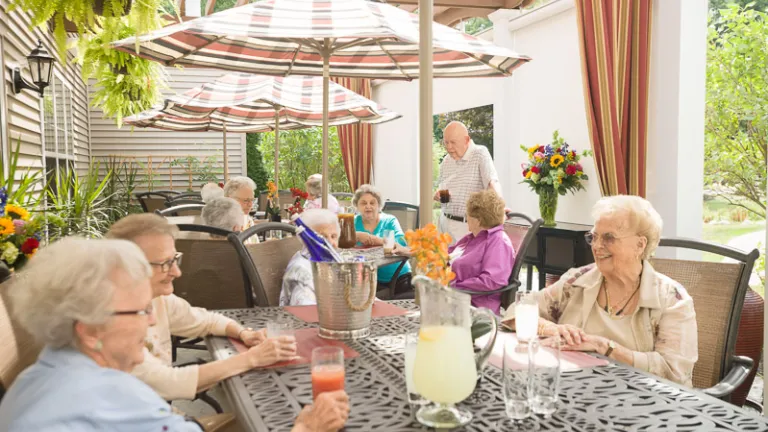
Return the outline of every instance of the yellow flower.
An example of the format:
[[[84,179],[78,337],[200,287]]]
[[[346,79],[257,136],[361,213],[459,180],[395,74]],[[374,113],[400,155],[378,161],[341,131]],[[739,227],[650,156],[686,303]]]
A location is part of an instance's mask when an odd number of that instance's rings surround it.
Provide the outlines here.
[[[17,218],[24,220],[29,220],[30,215],[28,211],[22,207],[16,205],[10,204],[5,205],[5,215],[10,217],[13,215],[17,216]]]
[[[2,217],[1,219],[0,217],[0,235],[5,235],[14,234],[15,232],[15,228],[13,222],[10,218],[6,217]]]
[[[531,146],[528,150],[529,155],[531,155],[537,151],[537,149],[541,146],[537,145]]]
[[[529,179],[531,177],[532,173],[533,172],[529,170],[529,172],[528,170],[525,176],[526,179]]]
[[[564,162],[564,157],[561,155],[555,155],[551,158],[550,162],[550,166],[556,168]]]

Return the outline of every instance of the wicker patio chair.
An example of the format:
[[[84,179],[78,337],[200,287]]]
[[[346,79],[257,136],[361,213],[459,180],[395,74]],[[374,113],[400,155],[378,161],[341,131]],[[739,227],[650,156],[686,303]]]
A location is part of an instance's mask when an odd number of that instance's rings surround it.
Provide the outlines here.
[[[167,208],[160,210],[156,210],[155,213],[161,216],[167,217],[170,216],[200,216],[203,208],[205,204],[185,204]]]
[[[187,198],[178,198],[180,199],[169,200],[164,203],[165,208],[178,207],[176,206],[193,204],[198,205],[206,205],[201,199]]]
[[[178,192],[168,191],[152,191],[150,192],[137,193],[135,196],[145,213],[152,213],[158,210],[161,210],[165,208],[165,202],[170,198],[178,194]]]
[[[229,242],[234,245],[241,263],[251,284],[257,306],[279,306],[279,298],[282,285],[282,279],[288,263],[295,253],[303,248],[300,238],[293,236],[296,228],[291,225],[272,222],[258,224],[239,234],[232,233],[228,237]],[[246,244],[245,242],[254,235],[259,235],[270,231],[280,231],[292,236],[276,240],[269,240],[254,244]]]
[[[386,201],[382,210],[385,213],[390,214],[396,217],[403,231],[414,230],[418,228],[419,224],[419,217],[420,211],[417,205],[402,202],[392,201]]]
[[[686,239],[667,238],[661,240],[660,247],[708,252],[736,262],[714,262],[659,258],[652,258],[651,262],[655,270],[679,282],[693,298],[698,328],[698,359],[693,372],[693,386],[710,395],[730,402],[733,391],[745,383],[752,383],[748,378],[753,368],[759,361],[759,349],[755,358],[736,355],[736,345],[745,297],[749,287],[748,283],[755,261],[760,254],[756,249],[748,254],[726,246]]]

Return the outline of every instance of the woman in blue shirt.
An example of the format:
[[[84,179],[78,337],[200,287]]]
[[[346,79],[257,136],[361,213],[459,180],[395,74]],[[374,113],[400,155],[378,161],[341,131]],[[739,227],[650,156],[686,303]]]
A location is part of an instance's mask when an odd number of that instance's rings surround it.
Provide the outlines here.
[[[352,203],[357,209],[358,213],[355,217],[355,225],[358,243],[368,246],[382,246],[384,242],[383,238],[384,232],[389,230],[394,232],[396,246],[396,250],[406,246],[405,235],[396,217],[381,212],[383,205],[382,197],[379,191],[370,185],[362,185],[355,193]],[[396,282],[395,295],[402,298],[412,292],[411,281],[411,270],[407,261],[401,270]],[[388,289],[391,281],[400,264],[396,263],[378,269],[378,291]]]

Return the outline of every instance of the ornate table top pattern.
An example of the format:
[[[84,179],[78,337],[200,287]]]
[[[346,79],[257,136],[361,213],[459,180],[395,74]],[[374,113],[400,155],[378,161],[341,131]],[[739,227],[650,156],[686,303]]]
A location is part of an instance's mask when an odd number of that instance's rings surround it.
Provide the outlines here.
[[[712,431],[768,431],[768,420],[700,393],[687,390],[632,368],[613,364],[607,366],[562,373],[559,410],[549,419],[536,418],[536,427],[529,430],[550,431]],[[414,421],[405,393],[403,345],[403,333],[418,330],[418,309],[412,301],[394,301],[397,305],[413,312],[405,316],[372,319],[371,336],[363,340],[347,343],[361,355],[346,362],[346,389],[350,396],[352,407],[346,431],[417,431],[426,429]],[[245,428],[254,431],[289,431],[302,406],[310,404],[312,399],[311,380],[308,367],[304,366],[252,371],[226,381],[225,386]],[[462,404],[474,414],[474,421],[461,430],[472,431],[495,431],[506,417],[501,386],[501,370],[490,365],[485,368],[483,381],[470,399]],[[313,327],[279,308],[255,308],[221,311],[226,315],[248,326],[261,327],[277,316],[293,318],[296,329]],[[209,338],[207,343],[215,359],[225,358],[237,353],[225,338]]]

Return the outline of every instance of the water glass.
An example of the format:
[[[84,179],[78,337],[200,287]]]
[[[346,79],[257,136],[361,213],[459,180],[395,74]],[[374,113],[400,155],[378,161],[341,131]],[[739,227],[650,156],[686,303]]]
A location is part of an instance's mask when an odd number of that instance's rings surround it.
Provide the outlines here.
[[[311,373],[313,396],[313,400],[315,400],[320,393],[344,390],[345,384],[344,352],[342,348],[331,346],[313,348],[311,363]]]
[[[277,318],[272,320],[268,321],[267,326],[267,337],[271,339],[278,338],[282,336],[295,336],[295,333],[292,322],[286,318]]]
[[[384,242],[383,247],[385,255],[391,255],[393,251],[395,244],[395,232],[392,230],[384,230],[382,234],[382,238]]]
[[[560,381],[560,336],[541,339],[536,339],[532,343],[530,366],[531,367],[530,400],[531,408],[534,413],[548,417],[552,415],[557,409],[559,385]]]
[[[531,371],[530,367],[532,344],[521,343],[513,338],[507,338],[504,347],[504,351],[502,363],[502,375],[503,395],[505,404],[505,408],[508,419],[514,422],[520,422],[531,416],[530,393]]]
[[[408,402],[413,405],[424,405],[428,403],[416,390],[413,377],[413,373],[418,341],[418,332],[410,332],[405,334],[404,353],[405,377]]]
[[[533,292],[523,291],[518,291],[515,296],[515,301],[514,305],[515,311],[515,326],[517,338],[523,342],[527,342],[536,338],[538,332],[539,312],[537,300],[537,296]]]

